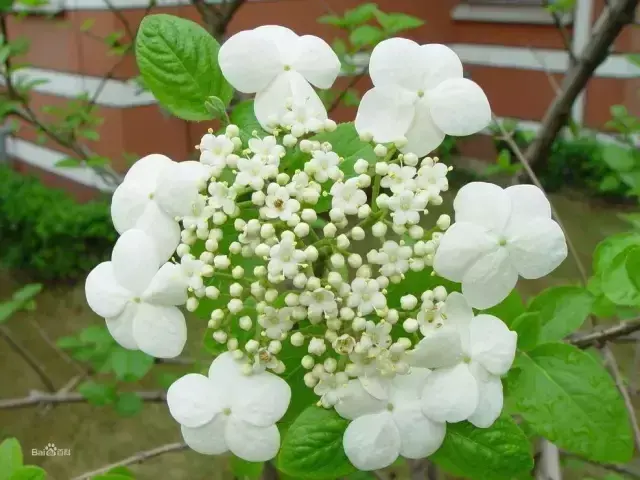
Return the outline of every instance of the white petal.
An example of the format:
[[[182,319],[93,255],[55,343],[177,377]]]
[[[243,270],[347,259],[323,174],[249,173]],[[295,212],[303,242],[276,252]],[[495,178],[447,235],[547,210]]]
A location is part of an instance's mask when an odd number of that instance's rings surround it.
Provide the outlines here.
[[[253,30],[262,36],[260,37],[265,41],[273,43],[279,53],[283,65],[293,63],[297,57],[300,47],[299,41],[300,37],[290,29],[279,25],[263,25]]]
[[[187,279],[179,265],[172,263],[165,263],[152,279],[149,286],[142,295],[142,299],[146,302],[160,305],[171,306],[175,305],[177,306],[185,304],[187,300]]]
[[[355,127],[359,134],[371,134],[375,142],[384,143],[395,141],[405,136],[413,118],[415,110],[412,100],[407,96],[406,92],[396,87],[390,86],[386,87],[375,87],[364,94],[359,106],[355,121]]]
[[[438,368],[451,366],[457,364],[461,359],[463,353],[460,336],[457,330],[451,327],[445,325],[428,333],[415,347],[410,356],[411,364],[425,368]]]
[[[448,295],[445,302],[446,326],[450,326],[456,329],[462,335],[467,333],[470,324],[473,318],[473,311],[466,298],[458,292],[453,292]],[[463,342],[463,347],[465,347],[465,342]]]
[[[233,389],[232,408],[233,413],[247,422],[257,426],[265,427],[276,423],[287,411],[291,397],[291,389],[285,380],[269,372],[239,377]]]
[[[529,220],[525,219],[518,223],[509,224],[505,232],[507,239],[506,247],[509,253],[510,259],[514,266],[522,277],[529,279],[535,279],[545,276],[554,270],[567,258],[568,250],[564,234],[561,228],[555,221],[548,218],[537,217]]]
[[[183,438],[189,447],[199,453],[209,455],[218,455],[227,452],[228,449],[225,438],[225,431],[228,418],[226,415],[218,414],[209,422],[199,427],[194,428],[183,426],[181,428]]]
[[[221,396],[220,392],[210,380],[206,376],[194,373],[190,373],[181,377],[172,383],[167,392],[167,404],[173,418],[182,425],[189,427],[200,427],[211,421],[226,405]]]
[[[118,283],[128,290],[140,296],[148,286],[159,268],[161,263],[155,247],[151,238],[144,231],[137,229],[132,229],[127,231],[117,240],[112,253],[112,261],[114,274]]]
[[[425,76],[423,82],[423,88],[428,89],[432,89],[444,81],[463,77],[463,66],[457,54],[447,46],[440,44],[428,44],[420,46],[421,61],[427,66]]]
[[[399,432],[401,441],[400,454],[404,457],[412,459],[424,458],[434,453],[441,445],[445,437],[446,431],[446,424],[443,422],[435,422],[426,417],[422,412],[419,402],[415,402],[410,408],[395,408],[392,413],[394,420]]]
[[[511,201],[511,218],[517,220],[524,218],[532,219],[535,217],[551,218],[551,206],[543,191],[533,185],[515,185],[504,189]]]
[[[133,336],[133,319],[137,312],[138,308],[138,304],[134,303],[128,303],[122,312],[116,316],[108,318],[105,318],[106,325],[109,332],[116,342],[124,348],[132,350],[138,350],[138,345]]]
[[[103,262],[96,266],[88,275],[85,284],[85,293],[88,305],[95,313],[104,318],[117,316],[124,310],[126,303],[132,298],[133,294],[121,286],[117,281],[114,274],[112,262]]]
[[[516,285],[518,277],[517,271],[510,261],[507,247],[501,247],[478,260],[466,273],[462,280],[462,293],[472,307],[479,309],[485,309],[496,305],[506,298]]]
[[[187,332],[185,319],[183,314],[177,307],[159,306],[146,303],[141,303],[133,321],[133,335],[140,349],[149,355],[159,358],[173,358],[179,355],[182,351],[186,342]]]
[[[428,98],[430,102],[431,114],[436,125],[448,135],[464,136],[476,133],[487,127],[491,121],[491,108],[484,92],[475,82],[464,78],[459,78],[444,81],[428,92]]]
[[[390,402],[395,406],[405,406],[420,399],[427,378],[431,371],[425,368],[412,367],[409,374],[400,375],[400,373],[394,377],[391,383],[390,396]]]
[[[152,201],[150,197],[155,190],[155,183],[146,189],[144,184],[140,184],[132,180],[124,182],[117,187],[113,194],[111,204],[111,216],[115,229],[121,234],[130,229],[135,227],[136,223],[144,213],[148,204]]]
[[[137,222],[134,228],[142,230],[150,236],[153,241],[161,261],[166,261],[172,256],[180,242],[180,226],[178,222],[161,209],[155,201],[148,203],[144,212]]]
[[[293,63],[292,67],[304,76],[306,80],[319,88],[326,89],[331,87],[335,81],[340,71],[341,64],[339,59],[333,50],[325,41],[318,37],[310,35],[306,35],[299,38],[297,42],[298,48],[298,57]]]
[[[377,399],[368,393],[357,379],[350,380],[341,392],[340,402],[335,407],[336,412],[342,417],[351,420],[366,415],[379,412],[386,409],[387,401]]]
[[[158,175],[167,167],[174,163],[170,158],[160,154],[150,154],[138,160],[130,167],[125,176],[124,182],[132,182],[143,188],[145,192],[154,192]]]
[[[391,415],[388,411],[375,414],[367,415],[357,418],[348,425],[343,437],[343,447],[348,458],[353,465],[360,470],[367,471],[382,469],[392,464],[398,457],[401,445],[400,435]]]
[[[389,380],[376,376],[369,376],[365,375],[358,378],[361,385],[368,394],[379,400],[384,400],[388,399],[389,391]]]
[[[445,134],[434,122],[428,106],[427,100],[424,99],[416,103],[415,112],[412,123],[405,136],[409,142],[400,150],[405,153],[411,152],[420,157],[424,156],[436,149],[444,140]]]
[[[475,317],[472,321],[470,327],[470,355],[473,360],[479,363],[491,373],[495,375],[501,375],[506,374],[513,362],[516,350],[517,334],[509,329],[501,320],[494,316],[485,314],[482,314]]]
[[[232,36],[221,46],[218,56],[219,65],[224,76],[231,85],[237,90],[244,93],[255,93],[264,89],[284,68],[277,46],[263,35],[254,30],[240,32]]]
[[[478,386],[466,363],[462,363],[454,367],[434,371],[428,376],[421,400],[423,412],[427,417],[435,421],[453,423],[465,420],[476,410],[478,402]]]
[[[392,38],[379,43],[372,52],[369,64],[369,72],[373,83],[376,87],[387,86],[399,86],[417,93],[420,89],[424,88],[423,77],[428,67],[423,61],[421,47],[416,43],[410,40],[402,38]]]
[[[483,256],[500,248],[494,236],[488,235],[485,228],[468,222],[458,221],[447,229],[440,241],[438,248],[434,257],[433,267],[436,273],[442,277],[455,282],[461,282],[467,270]]]
[[[271,459],[275,457],[280,447],[280,435],[277,427],[274,425],[263,427],[259,427],[243,421],[232,415],[227,423],[225,433],[225,438],[230,451],[238,457],[250,462],[263,462]]]
[[[208,373],[209,379],[222,390],[230,392],[230,399],[233,394],[232,392],[239,378],[243,375],[240,368],[240,364],[235,360],[230,352],[225,352],[215,358],[210,366]]]
[[[483,182],[472,182],[462,187],[454,199],[455,221],[475,224],[483,227],[497,234],[501,233],[504,229],[511,213],[510,200],[504,189],[494,184]]]
[[[292,98],[297,103],[304,103],[308,109],[316,114],[317,118],[326,119],[326,110],[321,100],[311,86],[300,73],[293,71],[288,71],[280,74],[269,84],[267,88],[259,92],[256,96],[254,102],[254,111],[257,119],[263,128],[271,132],[270,122],[275,116],[279,121],[287,111],[286,107],[287,99]]]
[[[197,161],[186,161],[174,164],[169,168],[165,169],[159,177],[155,195],[155,199],[160,207],[171,217],[183,217],[193,214],[193,208],[199,194],[199,187],[203,185],[210,175],[207,166]]]
[[[491,426],[500,415],[503,407],[503,389],[500,377],[488,373],[482,366],[472,363],[471,366],[471,371],[478,383],[479,393],[479,400],[477,408],[474,412],[467,420],[475,426],[481,428],[487,428]]]

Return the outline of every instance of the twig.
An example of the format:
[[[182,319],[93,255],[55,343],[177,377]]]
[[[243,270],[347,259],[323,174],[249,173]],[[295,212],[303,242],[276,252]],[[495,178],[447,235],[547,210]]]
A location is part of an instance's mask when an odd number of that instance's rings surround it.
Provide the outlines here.
[[[353,76],[348,84],[340,93],[332,103],[327,110],[329,114],[333,112],[339,105],[342,100],[350,89],[354,87],[358,82],[360,80],[368,73],[368,68],[365,68],[363,71]]]
[[[602,350],[605,360],[608,365],[617,386],[624,400],[625,406],[628,412],[631,423],[637,450],[640,451],[640,428],[638,424],[635,408],[630,397],[629,392],[625,384],[618,366],[615,357],[608,346],[605,346]]]
[[[574,337],[569,340],[571,344],[583,349],[591,346],[600,344],[631,333],[640,330],[640,317],[632,320],[622,322],[614,326],[605,328],[597,331]]]
[[[563,24],[561,16],[555,10],[551,10],[550,13],[554,22],[555,26],[562,38],[563,44],[569,56],[572,65],[577,61],[576,57],[573,51],[572,44],[572,40],[570,36],[569,32],[565,25]],[[545,8],[551,7],[550,6],[551,1],[547,0],[543,3],[545,3]]]
[[[71,479],[74,480],[84,480],[107,472],[113,468],[137,464],[158,456],[168,453],[181,451],[187,448],[186,444],[182,442],[177,442],[160,446],[150,450],[139,452],[118,462],[113,463],[92,471],[84,473]]]
[[[28,407],[43,404],[80,403],[89,401],[81,394],[76,392],[69,393],[65,392],[48,393],[36,391],[32,391],[29,396],[18,398],[0,400],[0,409],[6,409]],[[141,392],[133,392],[144,401],[149,402],[164,402],[166,399],[166,393],[163,391],[139,391]]]
[[[625,465],[601,463],[593,461],[570,452],[564,451],[560,452],[564,456],[574,458],[589,464],[611,471],[631,477],[636,479],[640,479],[640,472],[636,471]]]
[[[18,342],[13,337],[9,331],[5,326],[0,326],[0,336],[2,336],[13,350],[24,359],[39,377],[49,392],[55,392],[56,388],[54,383],[45,370],[38,362],[38,360],[25,348]]]
[[[34,328],[45,342],[67,363],[73,366],[78,372],[82,373],[86,373],[86,370],[82,366],[56,345],[49,335],[44,329],[35,319],[31,319],[30,322]]]
[[[540,450],[538,460],[536,463],[535,476],[536,480],[562,480],[562,471],[560,465],[560,456],[559,449],[554,445],[544,438],[540,442]]]
[[[371,474],[378,480],[386,480],[386,478],[380,472],[376,471],[372,471]]]

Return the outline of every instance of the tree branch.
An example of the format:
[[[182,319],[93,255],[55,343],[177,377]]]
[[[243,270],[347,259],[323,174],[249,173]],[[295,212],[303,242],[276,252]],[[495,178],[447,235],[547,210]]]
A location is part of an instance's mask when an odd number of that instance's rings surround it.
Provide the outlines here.
[[[31,353],[18,342],[13,337],[8,329],[4,326],[0,326],[0,334],[14,351],[24,359],[38,376],[49,392],[55,392],[56,388],[54,383],[45,370]]]
[[[634,470],[624,465],[614,464],[609,464],[596,462],[567,451],[563,451],[560,453],[564,456],[574,458],[597,467],[631,477],[635,479],[640,479],[640,472]]]
[[[55,393],[48,393],[37,391],[32,391],[29,396],[25,397],[0,400],[0,409],[7,409],[27,407],[45,404],[78,403],[82,403],[88,401],[82,394],[75,392],[68,393],[63,391]],[[166,392],[162,391],[141,391],[139,392],[133,392],[137,395],[144,401],[149,402],[164,402],[166,399]]]
[[[90,478],[107,472],[113,468],[127,466],[140,463],[155,457],[168,453],[181,451],[187,448],[186,444],[182,442],[177,442],[160,446],[150,450],[139,452],[118,462],[113,463],[92,471],[84,473],[71,479],[74,480],[85,480]]]
[[[570,343],[580,348],[584,349],[593,346],[598,346],[604,344],[604,342],[618,338],[640,330],[640,318],[636,318],[628,321],[624,321],[616,325],[592,332],[574,337],[569,339]]]
[[[639,0],[619,0],[612,3],[611,7],[603,12],[597,23],[599,26],[584,49],[580,54],[575,64],[571,66],[565,76],[561,86],[561,93],[557,95],[542,119],[542,125],[539,133],[527,150],[526,157],[531,166],[544,166],[548,160],[548,154],[553,142],[569,117],[573,103],[584,88],[598,66],[605,60],[609,53],[609,48],[625,26],[632,21],[634,12]],[[522,174],[520,178],[524,180],[526,175]]]

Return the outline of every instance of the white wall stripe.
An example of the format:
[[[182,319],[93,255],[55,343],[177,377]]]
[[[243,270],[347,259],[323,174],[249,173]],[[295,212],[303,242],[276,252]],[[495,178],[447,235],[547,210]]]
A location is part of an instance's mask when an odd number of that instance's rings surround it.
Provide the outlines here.
[[[56,163],[69,156],[57,151],[19,138],[11,137],[7,137],[7,151],[8,155],[26,163],[56,174],[70,179],[80,184],[98,189],[104,191],[112,191],[113,189],[105,182],[90,167],[65,168],[55,167]]]

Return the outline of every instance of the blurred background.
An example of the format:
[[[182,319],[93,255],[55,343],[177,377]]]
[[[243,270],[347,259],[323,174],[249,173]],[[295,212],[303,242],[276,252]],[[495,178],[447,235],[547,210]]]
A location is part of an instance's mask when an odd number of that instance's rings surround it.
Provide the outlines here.
[[[194,147],[213,122],[185,122],[161,109],[138,75],[133,44],[140,21],[149,14],[166,13],[197,21],[222,43],[232,33],[266,24],[285,25],[298,33],[322,36],[334,49],[343,63],[341,77],[322,98],[335,121],[353,120],[361,94],[371,87],[367,72],[368,56],[377,43],[390,36],[403,36],[421,43],[445,43],[462,58],[466,76],[479,83],[488,96],[496,118],[491,127],[469,138],[447,138],[436,154],[452,167],[448,205],[459,185],[478,178],[504,184],[531,181],[522,165],[529,164],[558,211],[582,264],[589,271],[594,248],[605,237],[640,226],[640,157],[637,150],[637,134],[640,129],[640,30],[636,25],[636,0],[381,0],[373,4],[356,0],[47,0],[0,0],[0,148],[0,303],[0,370],[0,401],[27,398],[34,392],[64,392],[77,396],[63,403],[0,409],[0,438],[16,436],[22,444],[26,462],[44,467],[52,480],[69,479],[141,451],[181,439],[164,403],[153,399],[179,375],[208,358],[200,346],[205,322],[190,322],[190,346],[180,360],[155,366],[151,358],[119,349],[104,328],[104,322],[90,311],[84,300],[83,279],[91,268],[109,256],[116,237],[109,216],[109,197],[132,162],[150,153],[162,153],[177,161],[198,158]],[[190,452],[164,454],[132,468],[138,478],[203,480],[245,478],[225,459],[215,460]],[[640,473],[597,467],[571,457],[561,457],[565,479],[607,479],[640,478]],[[520,282],[519,291],[524,301],[550,285],[580,283],[580,264],[570,257],[554,274],[540,281]],[[633,340],[613,349],[636,402],[639,353]],[[402,462],[378,478],[428,478]],[[32,455],[32,449],[44,451],[49,443],[69,455]]]

